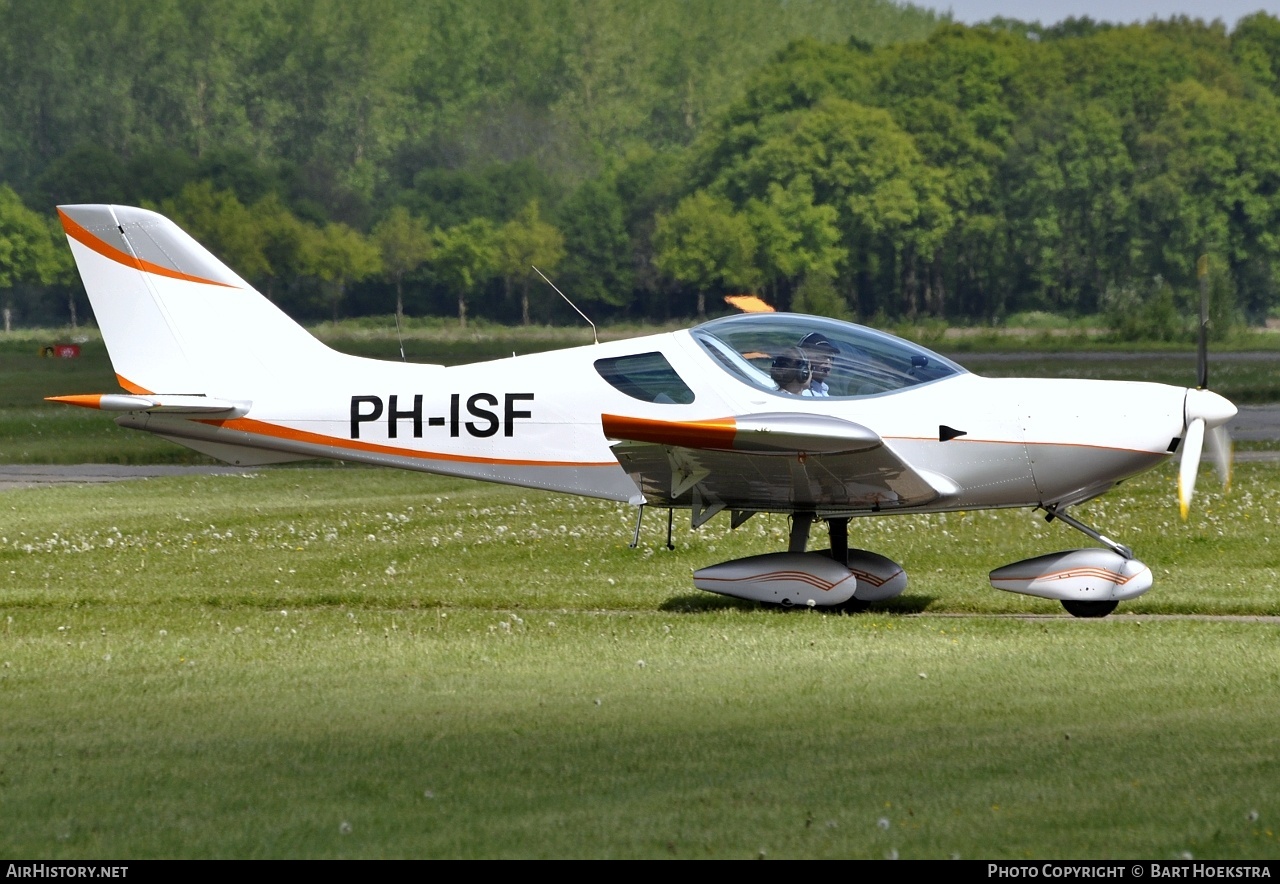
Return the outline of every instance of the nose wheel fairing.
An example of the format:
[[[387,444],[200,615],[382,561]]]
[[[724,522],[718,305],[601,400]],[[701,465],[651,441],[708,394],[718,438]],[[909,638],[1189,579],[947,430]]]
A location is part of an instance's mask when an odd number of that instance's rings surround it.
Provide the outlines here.
[[[1009,564],[990,572],[990,583],[997,589],[1065,602],[1116,602],[1135,598],[1150,589],[1153,581],[1151,571],[1145,564],[1131,557],[1127,558],[1113,551],[1095,548],[1088,548],[1052,553]]]

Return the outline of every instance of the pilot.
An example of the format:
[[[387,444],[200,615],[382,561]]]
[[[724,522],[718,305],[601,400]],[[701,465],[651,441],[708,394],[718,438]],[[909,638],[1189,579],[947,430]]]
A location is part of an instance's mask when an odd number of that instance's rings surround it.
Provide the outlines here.
[[[793,346],[779,354],[773,359],[770,376],[780,391],[801,396],[813,396],[809,385],[811,376],[809,362],[803,351]]]
[[[833,357],[839,353],[839,349],[820,333],[815,332],[807,335],[800,341],[799,348],[807,355],[811,368],[811,378],[809,384],[809,395],[816,397],[828,397],[830,393],[829,385],[826,381],[833,367]]]

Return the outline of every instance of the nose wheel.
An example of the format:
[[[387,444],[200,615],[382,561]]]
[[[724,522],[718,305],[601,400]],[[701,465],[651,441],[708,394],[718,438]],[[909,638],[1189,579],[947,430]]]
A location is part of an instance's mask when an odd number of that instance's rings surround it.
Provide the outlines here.
[[[1073,600],[1062,600],[1061,603],[1066,611],[1073,616],[1080,618],[1099,618],[1106,617],[1115,610],[1119,603],[1117,600],[1095,601]]]

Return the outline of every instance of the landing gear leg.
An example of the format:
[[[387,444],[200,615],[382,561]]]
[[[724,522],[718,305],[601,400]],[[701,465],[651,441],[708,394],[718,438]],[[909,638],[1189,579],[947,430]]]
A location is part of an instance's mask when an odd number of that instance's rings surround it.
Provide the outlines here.
[[[641,528],[644,512],[644,504],[640,504],[637,508],[637,518],[632,541],[628,547],[632,549],[636,549],[639,543]]]
[[[807,513],[797,512],[792,515],[792,520],[788,551],[795,553],[801,553],[806,551],[810,529],[815,518],[815,513]]]
[[[833,560],[848,567],[848,526],[851,519],[846,518],[832,518],[827,520],[829,530],[831,554]],[[840,610],[850,613],[859,613],[868,609],[871,602],[854,597],[839,605]]]
[[[1046,512],[1046,521],[1051,522],[1057,519],[1107,547],[1126,559],[1133,559],[1134,555],[1131,549],[1124,545],[1120,544],[1072,517],[1067,515],[1065,511],[1055,504],[1044,508]]]
[[[850,518],[828,518],[828,524],[832,558],[840,564],[848,566],[848,527]]]

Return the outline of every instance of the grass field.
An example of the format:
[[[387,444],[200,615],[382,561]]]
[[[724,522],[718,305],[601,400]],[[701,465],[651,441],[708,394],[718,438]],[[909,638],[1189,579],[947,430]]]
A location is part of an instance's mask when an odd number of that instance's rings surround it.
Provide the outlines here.
[[[305,469],[6,492],[0,532],[0,854],[45,857],[951,857],[1273,857],[1277,854],[1280,655],[1274,622],[1137,617],[1076,621],[1052,603],[996,592],[985,581],[989,568],[1033,553],[1079,545],[1073,532],[1020,511],[857,521],[853,541],[904,562],[913,581],[903,597],[863,616],[774,612],[692,590],[691,568],[781,546],[785,520],[759,516],[732,534],[720,518],[664,549],[665,519],[649,518],[640,549],[629,550],[631,513],[624,507],[463,482],[356,468]],[[1230,498],[1208,493],[1188,524],[1178,521],[1170,471],[1153,474],[1085,508],[1083,515],[1136,547],[1158,576],[1155,589],[1120,612],[1270,614],[1280,611],[1280,553],[1269,540],[1280,487],[1274,466],[1243,464]]]
[[[1080,517],[1134,548],[1155,573],[1155,588],[1103,621],[1074,620],[1055,603],[997,592],[986,581],[992,567],[1087,540],[1026,510],[855,520],[850,542],[903,562],[912,581],[903,596],[860,616],[769,610],[693,590],[691,569],[785,546],[786,520],[760,515],[732,533],[723,515],[693,533],[680,526],[668,552],[663,513],[647,517],[640,549],[628,549],[635,512],[623,506],[414,474],[339,466],[288,467],[240,474],[7,491],[0,502],[0,856],[48,858],[250,857],[917,858],[1273,858],[1280,854],[1279,642],[1280,586],[1280,468],[1247,462],[1226,497],[1204,475],[1190,521],[1178,519],[1172,464],[1076,510]],[[81,361],[39,360],[12,341],[0,347],[0,461],[52,462],[185,460],[183,449],[118,429],[100,414],[37,404],[43,395],[110,389],[106,357],[91,340]],[[483,347],[530,345],[498,336]]]

